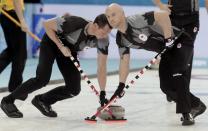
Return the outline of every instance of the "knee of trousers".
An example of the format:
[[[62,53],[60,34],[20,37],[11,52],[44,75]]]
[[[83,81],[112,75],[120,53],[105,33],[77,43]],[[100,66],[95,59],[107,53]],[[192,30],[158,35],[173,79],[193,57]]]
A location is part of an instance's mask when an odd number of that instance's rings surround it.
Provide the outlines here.
[[[73,87],[73,89],[69,87],[66,87],[65,90],[65,95],[70,96],[68,97],[73,97],[79,95],[81,91],[81,86],[75,86],[77,87]]]
[[[160,87],[161,91],[165,94],[167,94],[167,89],[163,87]]]
[[[75,96],[79,95],[81,91],[81,87],[79,86],[80,87],[76,86],[78,87],[72,91],[71,94]]]
[[[172,81],[171,80],[172,78],[170,74],[166,75],[162,76],[164,75],[160,75],[160,88],[163,93],[167,94],[167,90],[168,90],[170,85]]]
[[[34,81],[34,83],[37,83],[33,85],[37,85],[37,88],[40,88],[47,85],[49,83],[49,79],[39,78],[35,78]]]

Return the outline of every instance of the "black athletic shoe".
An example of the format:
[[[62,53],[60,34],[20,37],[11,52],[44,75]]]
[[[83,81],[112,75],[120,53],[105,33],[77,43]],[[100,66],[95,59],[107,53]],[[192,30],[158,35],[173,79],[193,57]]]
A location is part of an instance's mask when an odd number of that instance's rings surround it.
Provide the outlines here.
[[[199,104],[197,107],[192,108],[190,113],[192,114],[193,118],[198,117],[196,116],[200,115],[205,112],[206,108],[206,106],[201,100]]]
[[[32,104],[44,115],[50,117],[57,117],[57,113],[54,111],[52,109],[50,105],[46,104],[40,100],[40,95],[38,95],[34,97],[32,101]]]
[[[189,113],[185,113],[187,114],[183,114],[182,116],[183,122],[182,120],[182,125],[185,126],[196,124],[195,123],[193,116]]]
[[[15,118],[22,118],[23,116],[23,114],[19,111],[15,105],[16,104],[11,103],[7,103],[4,99],[4,97],[1,102],[1,108],[8,117]]]

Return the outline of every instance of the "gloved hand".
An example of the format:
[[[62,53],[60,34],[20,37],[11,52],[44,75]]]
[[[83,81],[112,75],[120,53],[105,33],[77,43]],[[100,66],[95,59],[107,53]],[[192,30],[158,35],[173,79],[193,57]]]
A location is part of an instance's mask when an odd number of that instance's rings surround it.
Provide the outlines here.
[[[123,97],[123,96],[125,92],[124,93],[125,84],[121,82],[119,82],[119,84],[116,90],[112,96],[110,100],[111,100],[116,96],[120,97],[119,98]]]
[[[172,49],[174,45],[174,41],[171,37],[166,39],[165,40],[165,45],[167,49]]]
[[[106,92],[104,91],[100,91],[100,101],[101,107],[108,103],[108,100],[106,98]]]

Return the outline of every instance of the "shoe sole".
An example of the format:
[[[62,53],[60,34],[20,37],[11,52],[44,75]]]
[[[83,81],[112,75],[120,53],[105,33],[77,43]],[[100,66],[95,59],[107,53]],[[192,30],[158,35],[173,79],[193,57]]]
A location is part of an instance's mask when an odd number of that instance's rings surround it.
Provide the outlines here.
[[[9,112],[8,114],[7,109],[6,111],[1,103],[0,106],[1,108],[7,116],[11,118],[23,118],[23,116],[17,116],[9,115]]]
[[[194,122],[185,122],[187,123],[182,123],[183,127],[184,126],[194,125],[196,123]]]
[[[40,105],[36,103],[34,99],[33,99],[31,103],[44,115],[48,117],[58,117],[56,116],[51,116],[47,114],[40,109],[43,109],[39,106]]]

